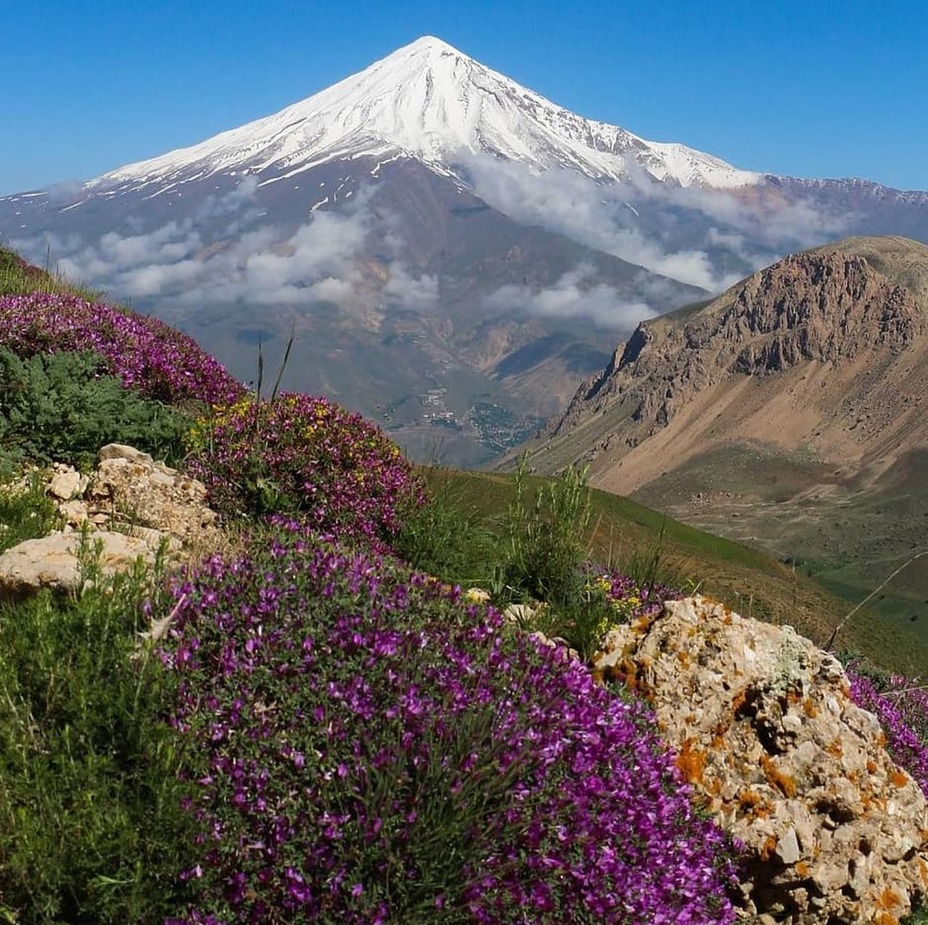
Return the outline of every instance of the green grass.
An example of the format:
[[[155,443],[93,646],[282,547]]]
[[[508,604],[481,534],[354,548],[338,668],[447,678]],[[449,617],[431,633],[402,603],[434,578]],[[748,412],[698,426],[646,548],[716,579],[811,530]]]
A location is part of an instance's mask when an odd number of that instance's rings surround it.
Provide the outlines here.
[[[722,601],[741,614],[779,624],[789,624],[821,646],[860,598],[844,599],[798,570],[758,550],[689,526],[630,500],[598,490],[591,490],[589,526],[582,537],[586,554],[597,562],[616,567],[640,581],[650,568],[657,580],[684,590],[695,590]],[[506,525],[504,513],[516,496],[515,474],[465,472],[435,467],[423,471],[430,486],[438,487],[445,509],[442,531],[449,540],[448,553],[455,561],[444,564],[419,561],[445,580],[466,584],[492,584],[505,539]],[[864,653],[877,664],[915,677],[928,674],[928,643],[909,628],[881,617],[877,609],[869,607],[857,614],[835,641],[838,649]],[[550,480],[530,475],[526,480],[530,492],[540,491]],[[460,549],[451,553],[453,539]]]
[[[26,601],[0,606],[0,764],[0,921],[22,925],[105,925],[128,922],[156,924],[180,907],[184,887],[176,875],[187,865],[193,829],[179,802],[184,788],[177,776],[182,761],[164,717],[173,698],[169,676],[136,635],[147,626],[146,602],[161,582],[143,568],[108,579],[100,575],[93,543],[88,540],[83,557],[85,583],[81,592],[68,597],[43,592]]]
[[[22,295],[38,291],[74,294],[89,301],[99,300],[102,294],[98,291],[68,281],[58,273],[36,267],[28,264],[12,251],[0,245],[0,295]]]
[[[15,485],[10,481],[5,482],[0,477],[0,554],[24,541],[44,536],[60,525],[60,518],[52,501],[46,497],[43,483],[37,474],[23,479],[20,485]]]

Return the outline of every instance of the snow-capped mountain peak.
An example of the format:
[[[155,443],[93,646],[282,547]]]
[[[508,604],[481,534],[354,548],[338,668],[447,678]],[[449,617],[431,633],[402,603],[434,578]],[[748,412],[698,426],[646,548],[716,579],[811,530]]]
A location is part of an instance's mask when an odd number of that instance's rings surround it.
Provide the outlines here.
[[[580,117],[468,57],[437,37],[424,36],[330,87],[275,114],[218,135],[199,144],[115,170],[92,184],[138,186],[234,170],[257,174],[259,181],[272,182],[339,158],[412,156],[443,173],[450,173],[463,155],[483,152],[521,163],[539,172],[555,166],[575,169],[590,177],[622,181],[634,170],[681,186],[736,187],[760,182],[760,175],[739,170],[718,159],[681,145],[651,143],[621,128]]]

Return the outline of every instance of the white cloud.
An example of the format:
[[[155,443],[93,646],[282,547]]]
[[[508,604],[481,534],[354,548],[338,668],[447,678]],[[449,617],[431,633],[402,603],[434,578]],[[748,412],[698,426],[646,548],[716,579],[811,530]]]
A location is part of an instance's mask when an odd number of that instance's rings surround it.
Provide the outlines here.
[[[259,306],[297,306],[323,300],[345,308],[363,308],[370,304],[372,289],[381,288],[383,296],[414,310],[430,309],[438,299],[439,280],[433,275],[414,276],[402,261],[394,258],[386,266],[386,274],[364,275],[365,249],[372,230],[380,221],[359,196],[359,206],[349,213],[319,212],[294,230],[265,225],[238,235],[207,243],[197,218],[169,222],[153,230],[126,235],[108,232],[96,241],[85,241],[76,235],[50,237],[41,246],[50,246],[62,274],[90,285],[102,288],[119,298],[144,299],[169,298],[177,304],[193,306],[242,302]],[[246,203],[255,190],[244,184],[223,200]],[[214,214],[216,204],[198,214]]]
[[[641,321],[658,314],[645,302],[630,302],[623,300],[616,290],[604,284],[587,285],[587,281],[593,271],[590,266],[582,266],[564,274],[552,287],[534,291],[529,286],[509,284],[502,286],[485,300],[489,308],[508,313],[517,310],[541,317],[572,319],[585,318],[606,329],[631,329]]]
[[[439,292],[438,278],[434,275],[426,274],[419,277],[413,277],[401,262],[396,261],[390,265],[390,278],[384,286],[382,292],[386,296],[413,310],[426,310],[433,307],[437,301]]]
[[[554,168],[535,174],[519,164],[476,154],[463,159],[468,178],[479,198],[520,222],[537,224],[657,273],[717,293],[751,271],[774,260],[779,254],[815,245],[841,235],[848,226],[849,217],[827,215],[806,202],[790,202],[773,190],[759,187],[742,190],[720,191],[658,183],[642,172],[633,173],[626,183],[597,183],[571,170]]]

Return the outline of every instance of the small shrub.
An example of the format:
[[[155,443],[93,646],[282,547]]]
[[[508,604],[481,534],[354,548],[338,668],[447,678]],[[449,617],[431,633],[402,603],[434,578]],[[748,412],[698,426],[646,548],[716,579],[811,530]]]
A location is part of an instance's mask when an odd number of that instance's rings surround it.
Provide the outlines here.
[[[193,436],[187,471],[207,484],[212,505],[224,513],[236,515],[291,514],[307,521],[319,530],[370,538],[388,539],[399,528],[399,512],[420,497],[420,485],[398,448],[376,426],[324,399],[301,394],[280,393],[272,402],[245,399],[202,422]]]
[[[528,629],[538,629],[551,637],[561,637],[576,651],[583,662],[587,664],[600,648],[609,631],[638,617],[658,613],[661,609],[664,601],[678,597],[680,593],[662,585],[653,584],[645,588],[640,587],[637,582],[617,571],[600,571],[588,565],[582,572],[583,580],[575,598],[559,604],[548,604],[540,608]]]
[[[506,637],[498,614],[464,606],[457,592],[394,564],[326,544],[293,539],[273,544],[259,560],[229,563],[214,558],[194,580],[177,591],[182,605],[163,658],[181,679],[174,725],[188,742],[189,772],[198,789],[188,806],[199,827],[199,858],[186,874],[197,896],[182,922],[354,923],[567,923],[732,922],[732,911],[723,891],[731,872],[721,831],[698,818],[647,709],[595,686],[586,671],[524,637]]]
[[[506,583],[517,594],[557,605],[567,605],[581,597],[584,581],[582,569],[586,559],[586,535],[590,517],[590,502],[585,470],[569,468],[558,478],[546,481],[531,491],[527,475],[527,457],[523,455],[515,480],[515,496],[507,510],[506,529],[508,542],[507,557],[504,568]]]
[[[69,599],[44,594],[0,612],[0,921],[24,925],[125,925],[155,925],[182,906],[184,887],[176,873],[190,862],[190,819],[180,809],[179,757],[171,730],[160,718],[173,695],[164,687],[174,677],[137,645],[152,577],[141,571],[109,580],[101,577],[88,548],[84,575],[91,583],[82,595]]]
[[[391,543],[396,554],[413,568],[437,576],[450,583],[471,584],[489,583],[502,552],[500,539],[466,502],[461,483],[439,468],[431,466],[424,474],[425,496],[413,498],[400,513],[398,530]]]
[[[22,358],[46,353],[93,351],[105,357],[109,373],[115,375],[125,387],[137,390],[145,397],[173,405],[191,403],[223,404],[239,400],[245,393],[244,387],[190,338],[156,319],[104,304],[86,301],[73,294],[34,292],[24,295],[0,297],[0,346],[5,346]]]
[[[169,461],[178,461],[184,453],[184,435],[190,427],[190,421],[178,411],[124,387],[117,378],[105,374],[106,360],[94,352],[38,354],[22,359],[7,348],[0,348],[0,453],[9,460],[27,460],[34,463],[67,462],[82,468],[91,466],[100,447],[111,442],[130,443]]]

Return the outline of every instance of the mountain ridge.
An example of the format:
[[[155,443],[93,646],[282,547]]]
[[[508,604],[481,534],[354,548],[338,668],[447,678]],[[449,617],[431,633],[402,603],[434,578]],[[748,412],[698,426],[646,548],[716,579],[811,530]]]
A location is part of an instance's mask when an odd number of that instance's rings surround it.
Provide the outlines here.
[[[580,117],[467,56],[438,38],[424,36],[331,86],[280,111],[194,145],[108,172],[92,183],[104,187],[136,181],[145,184],[171,179],[176,173],[196,166],[208,174],[233,166],[259,175],[272,166],[279,172],[262,182],[277,182],[338,158],[414,156],[441,172],[456,175],[452,162],[463,152],[492,152],[540,169],[566,165],[599,179],[627,179],[630,169],[639,169],[659,180],[724,188],[758,182],[761,175],[737,169],[719,159],[682,145],[649,142],[620,127]]]
[[[549,437],[571,434],[586,418],[609,410],[627,432],[634,424],[636,435],[622,438],[632,448],[669,425],[677,411],[699,392],[730,378],[762,378],[787,371],[803,363],[818,363],[838,371],[868,350],[898,353],[920,345],[928,333],[928,246],[901,238],[853,238],[787,257],[741,281],[716,298],[694,304],[641,323],[625,344],[621,344],[603,371],[580,385],[564,415],[549,427]],[[608,406],[617,402],[625,406],[622,416]]]

